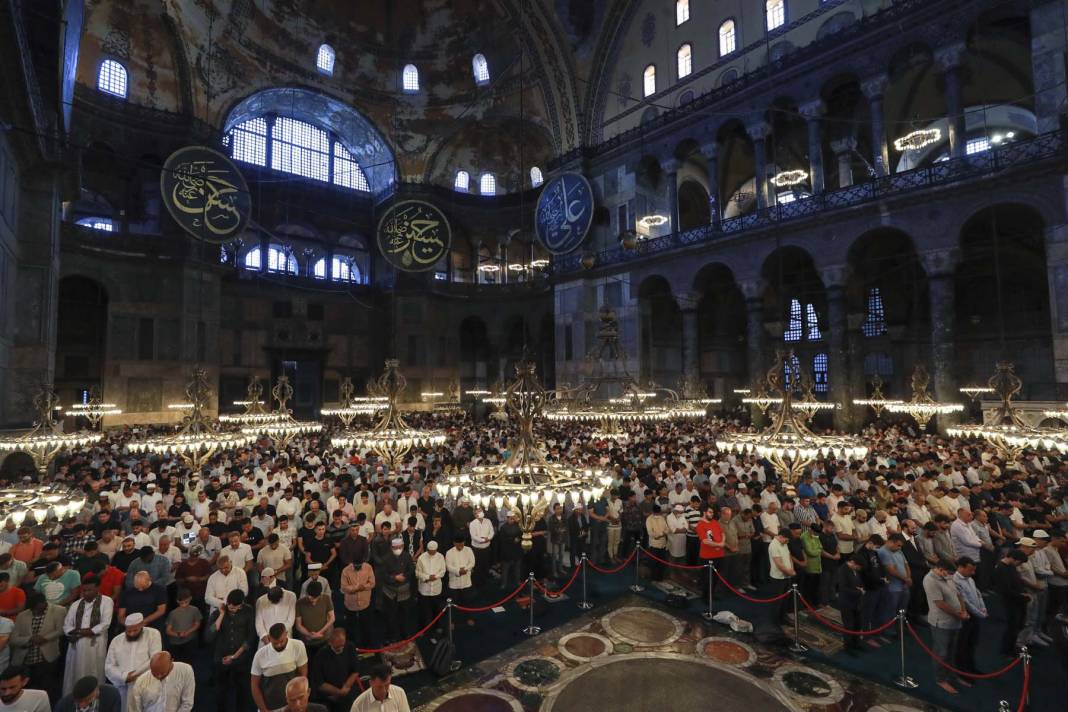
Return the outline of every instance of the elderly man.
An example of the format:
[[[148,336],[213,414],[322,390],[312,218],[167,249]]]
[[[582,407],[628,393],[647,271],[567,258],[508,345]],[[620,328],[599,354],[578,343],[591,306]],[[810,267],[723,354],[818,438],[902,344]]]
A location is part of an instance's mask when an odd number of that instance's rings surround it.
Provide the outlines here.
[[[150,546],[143,546],[139,551],[139,556],[129,563],[126,572],[125,589],[134,588],[135,583],[134,579],[140,572],[147,572],[151,578],[151,582],[165,589],[174,579],[171,560],[167,557],[158,553]]]
[[[133,579],[133,587],[123,591],[119,604],[118,618],[123,621],[128,614],[139,613],[144,616],[144,623],[159,630],[163,629],[167,606],[167,594],[165,589],[153,581],[148,571],[139,571]]]
[[[371,671],[369,688],[357,697],[349,712],[411,712],[404,690],[390,683],[392,672],[390,666],[386,664],[375,665]]]
[[[105,672],[108,680],[120,693],[123,709],[126,709],[130,688],[139,676],[148,670],[150,657],[162,650],[162,641],[159,631],[145,626],[143,614],[134,613],[126,617],[124,622],[125,632],[113,639],[109,647],[105,663]]]
[[[288,682],[285,689],[286,705],[280,712],[330,712],[326,706],[316,703],[310,703],[310,687],[308,679],[299,675]],[[349,708],[345,707],[346,712]]]
[[[246,574],[243,569],[234,566],[228,556],[223,555],[218,558],[218,569],[208,579],[205,591],[205,601],[212,610],[221,608],[228,594],[235,589],[239,589],[247,595],[249,591],[249,586]]]
[[[63,683],[63,694],[69,694],[73,688],[75,681],[87,675],[103,678],[108,647],[107,642],[107,632],[112,620],[114,605],[112,599],[99,593],[96,576],[89,574],[82,580],[80,600],[69,607],[65,619],[63,629],[70,642],[67,652]]]
[[[152,656],[149,667],[149,673],[139,676],[129,692],[127,712],[192,712],[195,693],[195,679],[192,667],[186,663],[173,661],[169,652],[159,652]]]
[[[123,712],[121,705],[121,698],[118,692],[112,685],[102,684],[93,676],[86,676],[76,681],[71,694],[61,698],[53,708],[54,712]]]

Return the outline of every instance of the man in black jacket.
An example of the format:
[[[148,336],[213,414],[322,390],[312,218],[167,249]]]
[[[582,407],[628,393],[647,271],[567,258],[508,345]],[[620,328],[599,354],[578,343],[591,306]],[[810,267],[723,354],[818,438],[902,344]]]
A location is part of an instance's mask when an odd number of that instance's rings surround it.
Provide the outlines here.
[[[845,564],[838,567],[835,573],[835,583],[838,590],[837,606],[841,616],[843,628],[850,630],[860,630],[862,603],[866,592],[860,575],[866,559],[862,554],[858,553],[846,560]],[[861,650],[859,636],[843,633],[843,639],[846,650],[855,652]]]
[[[1006,612],[1006,625],[1002,639],[1001,652],[1012,657],[1016,654],[1016,642],[1023,625],[1026,612],[1031,596],[1027,591],[1018,569],[1020,565],[1027,561],[1027,555],[1019,550],[1010,550],[1002,557],[995,568],[993,577],[995,589],[1001,598]]]
[[[588,549],[590,530],[590,522],[583,503],[579,502],[574,508],[568,520],[570,565],[572,569],[578,566],[582,556]]]
[[[256,650],[255,612],[245,601],[245,594],[238,588],[228,594],[225,606],[218,610],[209,621],[208,636],[214,638],[213,656],[215,675],[217,709],[221,712],[248,709],[253,705],[249,680],[251,663]],[[230,707],[230,688],[236,692],[236,707]]]
[[[878,548],[886,542],[881,535],[872,534],[857,553],[863,557],[863,564],[861,576],[865,592],[862,608],[862,630],[870,630],[878,625],[878,614],[882,605],[888,581],[888,576],[878,554]],[[872,647],[879,647],[878,643],[874,641],[868,641]]]
[[[906,540],[902,546],[902,550],[909,568],[913,582],[910,589],[908,607],[908,616],[915,623],[925,620],[927,609],[926,596],[923,592],[922,582],[929,570],[927,559],[917,545],[915,538],[922,535],[918,524],[912,520],[905,520],[902,530]]]
[[[501,589],[510,592],[518,586],[521,578],[521,573],[520,569],[523,556],[522,545],[522,528],[518,525],[515,510],[510,509],[507,513],[505,522],[500,528],[497,535],[499,560],[501,565]]]

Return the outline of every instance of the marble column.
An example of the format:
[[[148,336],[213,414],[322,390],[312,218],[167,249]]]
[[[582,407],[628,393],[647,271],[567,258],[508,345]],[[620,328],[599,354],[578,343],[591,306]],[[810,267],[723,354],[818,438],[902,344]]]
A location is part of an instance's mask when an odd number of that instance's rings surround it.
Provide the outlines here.
[[[884,93],[888,83],[888,78],[887,74],[881,74],[862,82],[861,87],[862,91],[869,102],[871,119],[872,157],[872,166],[878,176],[887,176],[889,162],[887,140],[885,129],[884,104]]]
[[[848,276],[848,267],[844,265],[837,265],[821,269],[821,277],[826,289],[828,330],[827,341],[829,392],[829,400],[840,405],[834,413],[834,422],[837,429],[847,431],[853,428],[854,420],[852,399],[854,395],[850,390],[848,347],[848,319],[845,287]]]
[[[1068,399],[1068,224],[1047,227],[1045,238],[1051,323],[1053,366],[1053,376],[1056,392],[1045,396],[1060,401]]]
[[[802,105],[798,108],[801,114],[805,119],[807,124],[809,164],[809,182],[812,195],[823,193],[825,186],[823,156],[823,123],[824,105],[822,100],[816,100]]]
[[[765,352],[766,333],[764,321],[763,293],[764,284],[762,279],[740,280],[739,285],[746,303],[747,323],[746,333],[747,341],[746,348],[748,368],[748,380],[744,386],[751,389],[759,379],[763,379],[769,366]],[[750,412],[753,424],[761,424],[766,420],[758,407],[752,405]]]
[[[830,145],[836,157],[838,168],[839,183],[838,187],[843,188],[853,185],[852,154],[856,151],[857,141],[853,136],[833,141]]]
[[[966,129],[962,94],[961,61],[965,48],[963,42],[939,49],[935,53],[935,59],[942,72],[945,86],[946,112],[948,124],[948,137],[951,157],[956,158],[965,156],[966,142]]]
[[[679,215],[678,194],[678,162],[674,159],[661,162],[664,173],[664,179],[666,183],[671,230],[672,233],[676,233],[681,232]]]
[[[690,292],[677,295],[676,299],[682,315],[682,375],[687,379],[698,383],[700,379],[700,354],[698,318],[697,308],[701,295],[697,292]]]
[[[1030,7],[1030,36],[1031,72],[1034,89],[1034,110],[1038,124],[1038,133],[1044,133],[1057,130],[1060,126],[1065,106],[1068,106],[1068,68],[1064,59],[1068,52],[1068,38],[1064,31],[1064,2],[1038,4]]]
[[[709,201],[710,223],[715,226],[719,224],[721,216],[719,190],[719,180],[718,143],[712,142],[701,147],[700,151],[706,160],[707,168],[707,177]]]
[[[763,211],[768,205],[766,153],[766,139],[770,132],[770,127],[765,121],[758,121],[747,126],[746,131],[753,143],[754,163],[754,187],[757,209]]]
[[[955,325],[956,312],[955,305],[955,269],[960,256],[956,249],[951,248],[923,253],[920,258],[928,278],[931,327],[931,391],[936,400],[943,402],[959,402],[961,397],[956,382]],[[940,431],[957,420],[956,416],[938,416],[938,426]]]

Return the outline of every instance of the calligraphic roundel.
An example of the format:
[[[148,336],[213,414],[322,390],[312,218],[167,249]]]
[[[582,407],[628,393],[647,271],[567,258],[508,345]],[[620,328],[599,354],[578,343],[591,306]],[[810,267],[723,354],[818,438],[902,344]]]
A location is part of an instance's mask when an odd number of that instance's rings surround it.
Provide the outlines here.
[[[592,189],[587,179],[579,173],[565,173],[551,179],[545,186],[538,200],[535,223],[537,237],[547,251],[556,255],[566,254],[578,248],[585,238],[592,224],[594,205]]]
[[[399,270],[411,272],[420,272],[433,269],[440,259],[446,255],[451,245],[451,228],[445,215],[432,204],[416,200],[405,200],[390,206],[380,219],[377,231],[377,241],[380,252],[387,261]]]
[[[222,243],[238,237],[247,223],[251,209],[251,197],[245,180],[239,170],[229,158],[207,146],[189,146],[176,151],[169,156],[162,167],[160,181],[162,199],[173,219],[187,232],[199,239],[209,242]]]

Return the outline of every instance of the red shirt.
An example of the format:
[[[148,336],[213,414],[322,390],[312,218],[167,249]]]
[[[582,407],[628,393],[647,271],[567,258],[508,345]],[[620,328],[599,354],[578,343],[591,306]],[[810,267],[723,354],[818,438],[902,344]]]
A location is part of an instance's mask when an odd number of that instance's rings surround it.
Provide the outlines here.
[[[40,557],[43,549],[43,543],[40,539],[32,538],[24,544],[21,540],[12,546],[10,550],[12,557],[23,562],[28,564],[34,561]]]
[[[710,541],[720,544],[722,544],[724,540],[723,532],[718,521],[714,520],[710,521],[703,519],[695,526],[695,531],[700,542],[700,558],[705,559],[716,559],[725,557],[725,549],[722,547],[714,547],[709,544]]]
[[[9,610],[20,609],[24,607],[26,599],[26,595],[24,591],[16,585],[9,585],[8,589],[0,594],[0,610]],[[16,615],[9,615],[8,618],[14,621]]]

